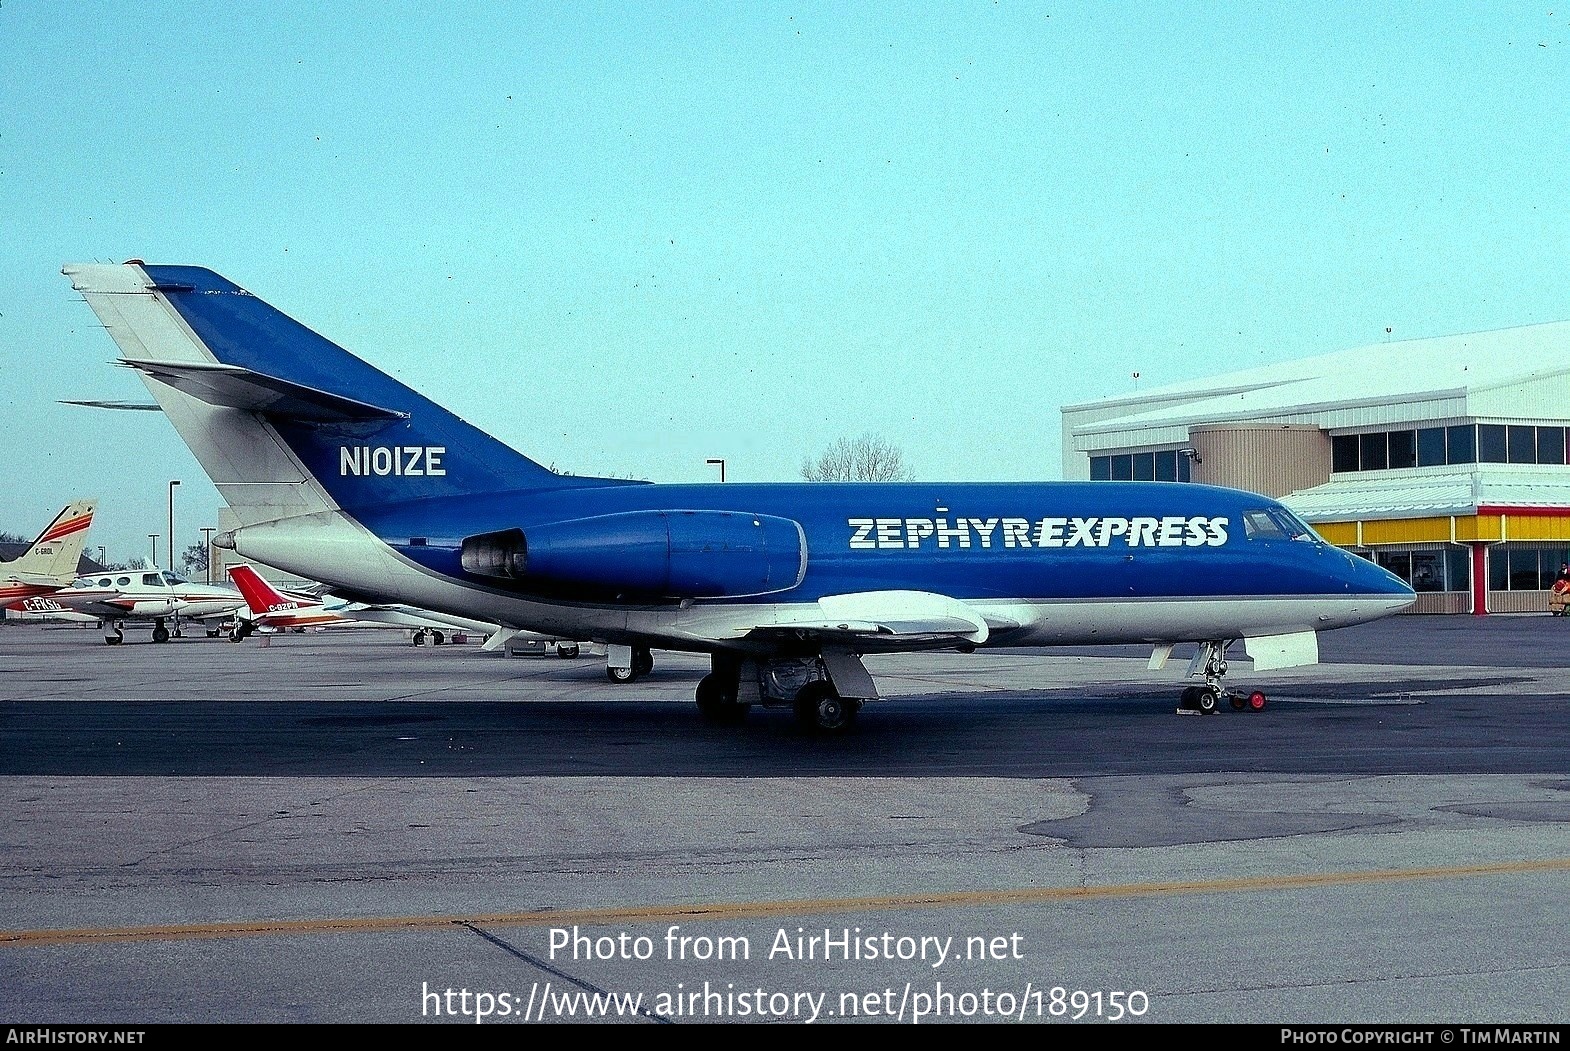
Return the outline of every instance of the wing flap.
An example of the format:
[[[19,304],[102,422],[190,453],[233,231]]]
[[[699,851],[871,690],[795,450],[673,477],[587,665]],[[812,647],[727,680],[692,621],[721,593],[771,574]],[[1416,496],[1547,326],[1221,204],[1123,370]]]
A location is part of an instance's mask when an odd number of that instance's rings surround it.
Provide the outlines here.
[[[912,591],[885,591],[826,596],[816,602],[821,615],[757,626],[748,634],[763,635],[789,633],[847,645],[862,643],[880,649],[897,649],[925,645],[939,645],[962,641],[977,644],[985,642],[991,631],[987,617],[965,603],[941,594]]]

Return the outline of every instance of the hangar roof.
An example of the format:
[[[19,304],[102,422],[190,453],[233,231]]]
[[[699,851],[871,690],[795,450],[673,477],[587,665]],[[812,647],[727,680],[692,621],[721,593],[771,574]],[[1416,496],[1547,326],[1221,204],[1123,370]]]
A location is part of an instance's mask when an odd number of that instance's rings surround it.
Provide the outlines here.
[[[1471,393],[1570,374],[1570,320],[1498,330],[1370,345],[1156,388],[1133,394],[1063,407],[1065,418],[1090,409],[1099,420],[1074,426],[1074,432],[1084,434],[1217,420],[1243,420],[1331,408],[1464,397]]]

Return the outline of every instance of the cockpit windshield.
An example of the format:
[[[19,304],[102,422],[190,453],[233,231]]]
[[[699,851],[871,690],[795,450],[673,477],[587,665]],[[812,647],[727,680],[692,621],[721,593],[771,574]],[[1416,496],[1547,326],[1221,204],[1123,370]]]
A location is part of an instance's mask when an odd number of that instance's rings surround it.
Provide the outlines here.
[[[1321,540],[1307,524],[1285,508],[1275,507],[1246,511],[1242,516],[1247,539],[1300,540],[1313,542]]]
[[[171,586],[186,583],[184,579],[172,572],[164,571],[162,574],[163,581]]]

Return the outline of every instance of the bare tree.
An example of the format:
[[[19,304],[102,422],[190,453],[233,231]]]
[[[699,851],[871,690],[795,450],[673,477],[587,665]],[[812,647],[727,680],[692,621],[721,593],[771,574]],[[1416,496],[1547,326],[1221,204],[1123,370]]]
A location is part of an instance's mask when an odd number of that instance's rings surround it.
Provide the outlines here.
[[[801,474],[807,481],[910,481],[913,477],[900,448],[880,436],[868,432],[857,438],[841,437],[815,459],[809,457],[802,462]]]
[[[180,555],[180,561],[183,571],[191,577],[204,572],[208,569],[208,553],[206,545],[201,542],[190,544]]]

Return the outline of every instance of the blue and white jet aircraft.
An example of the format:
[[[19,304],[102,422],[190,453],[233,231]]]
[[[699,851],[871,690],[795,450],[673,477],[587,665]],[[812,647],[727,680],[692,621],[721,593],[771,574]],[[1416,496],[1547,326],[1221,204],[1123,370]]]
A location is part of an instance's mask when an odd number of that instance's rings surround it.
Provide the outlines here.
[[[1153,644],[1152,668],[1163,664],[1176,643],[1200,643],[1188,672],[1204,679],[1183,692],[1185,710],[1262,709],[1264,694],[1232,695],[1224,687],[1227,646],[1240,639],[1257,670],[1317,663],[1317,632],[1385,617],[1415,600],[1404,581],[1323,541],[1285,507],[1260,495],[1196,484],[1143,482],[658,484],[556,474],[467,423],[216,273],[194,266],[151,265],[135,260],[122,265],[70,265],[64,269],[228,502],[241,524],[214,542],[367,602],[400,602],[511,627],[607,644],[613,679],[648,671],[652,647],[709,653],[713,670],[697,685],[697,708],[709,721],[734,722],[753,704],[788,706],[813,731],[842,732],[877,691],[862,656],[897,651],[1137,642]]]

